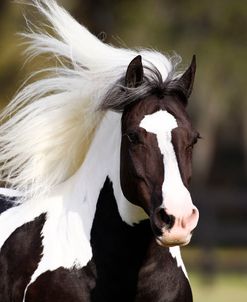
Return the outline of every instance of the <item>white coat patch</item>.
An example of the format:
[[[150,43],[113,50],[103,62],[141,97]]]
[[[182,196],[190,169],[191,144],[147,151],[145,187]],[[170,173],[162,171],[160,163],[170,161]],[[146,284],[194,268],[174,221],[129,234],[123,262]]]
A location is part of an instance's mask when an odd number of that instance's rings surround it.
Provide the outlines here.
[[[177,266],[181,268],[185,276],[188,278],[188,275],[185,267],[181,256],[180,248],[179,246],[169,247],[169,252],[171,253],[172,257],[176,259],[177,263]]]

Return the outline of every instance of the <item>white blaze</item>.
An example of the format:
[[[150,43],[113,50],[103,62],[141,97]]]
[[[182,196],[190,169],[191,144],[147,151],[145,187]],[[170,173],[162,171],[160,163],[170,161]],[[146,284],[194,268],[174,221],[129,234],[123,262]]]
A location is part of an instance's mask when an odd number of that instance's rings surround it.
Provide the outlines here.
[[[190,193],[184,185],[181,177],[175,152],[173,146],[172,141],[172,130],[178,127],[177,122],[173,115],[164,110],[161,110],[149,115],[146,115],[140,124],[140,127],[144,128],[147,132],[151,132],[157,136],[158,145],[163,156],[164,168],[164,181],[162,186],[163,202],[163,207],[167,210],[169,214],[173,214],[177,219],[181,218],[189,207],[191,208],[192,204]]]
[[[177,221],[182,217],[184,210],[192,205],[190,194],[187,189],[184,185],[182,181],[181,177],[175,152],[173,146],[172,141],[172,130],[178,127],[177,122],[173,115],[164,110],[161,110],[149,115],[146,115],[139,125],[147,131],[157,135],[158,145],[163,156],[164,168],[164,181],[162,186],[163,202],[162,206],[170,213],[175,214]],[[187,277],[187,273],[182,260],[179,246],[168,248],[173,258],[175,258],[177,262],[177,266],[181,267],[186,277]]]

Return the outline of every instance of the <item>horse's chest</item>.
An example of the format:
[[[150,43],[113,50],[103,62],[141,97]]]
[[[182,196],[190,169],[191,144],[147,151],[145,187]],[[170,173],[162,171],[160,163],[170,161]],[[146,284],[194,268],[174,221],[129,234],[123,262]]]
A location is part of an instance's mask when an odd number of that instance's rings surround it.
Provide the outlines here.
[[[152,235],[148,221],[145,221],[134,227],[130,226],[123,222],[119,214],[115,198],[113,193],[111,185],[107,180],[98,200],[96,213],[91,234],[91,243],[93,251],[93,260],[95,264],[97,277],[96,281],[96,285],[91,294],[92,301],[134,301],[138,279],[139,271]]]
[[[191,294],[189,285],[187,280],[167,249],[160,248],[154,241],[148,220],[132,227],[123,222],[119,214],[110,182],[106,182],[98,201],[96,212],[91,232],[91,245],[93,256],[86,266],[79,269],[75,267],[68,269],[63,267],[47,270],[38,276],[36,280],[28,286],[32,276],[40,263],[43,251],[41,231],[45,223],[45,215],[41,215],[33,221],[16,230],[6,242],[1,251],[0,258],[0,271],[1,275],[0,286],[0,301],[9,302],[22,302],[25,289],[27,289],[24,302],[63,302],[67,301],[74,302],[109,302],[114,301],[123,302],[154,302],[173,302],[177,301],[182,302],[191,301]]]
[[[171,255],[169,249],[165,249],[161,247],[160,248],[154,240],[149,247],[145,258],[140,269],[138,277],[137,293],[136,294],[135,302],[153,302],[151,301],[160,302],[190,302],[193,300],[190,285],[181,268],[177,266],[177,261]]]
[[[177,266],[177,261],[172,256],[168,249],[163,248],[157,245],[150,227],[150,222],[146,220],[132,227],[123,222],[119,214],[116,203],[110,184],[106,182],[99,199],[96,214],[92,231],[91,243],[93,248],[94,262],[97,276],[95,287],[91,293],[91,297],[92,301],[98,301],[159,302],[192,302],[191,290],[188,281],[181,268]]]

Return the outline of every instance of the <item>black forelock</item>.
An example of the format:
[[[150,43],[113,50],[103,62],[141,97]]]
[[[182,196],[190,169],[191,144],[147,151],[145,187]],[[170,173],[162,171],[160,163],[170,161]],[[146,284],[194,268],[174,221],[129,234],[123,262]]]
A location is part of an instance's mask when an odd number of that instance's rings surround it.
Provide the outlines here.
[[[148,67],[144,67],[145,72],[142,84],[137,87],[126,87],[124,84],[124,77],[117,81],[112,87],[106,94],[102,102],[99,107],[100,110],[110,110],[118,112],[123,112],[126,106],[134,102],[145,98],[151,95],[154,95],[160,98],[162,98],[167,95],[173,95],[178,97],[185,106],[187,103],[186,91],[184,89],[179,83],[178,78],[174,77],[174,71],[168,74],[167,80],[163,81],[162,76],[158,69],[153,65],[152,68]]]

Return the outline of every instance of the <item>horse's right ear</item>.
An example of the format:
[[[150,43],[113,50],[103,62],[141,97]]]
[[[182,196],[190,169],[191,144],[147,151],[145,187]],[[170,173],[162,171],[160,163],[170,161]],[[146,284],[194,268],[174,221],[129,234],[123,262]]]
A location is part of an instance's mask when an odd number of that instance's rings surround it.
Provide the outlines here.
[[[196,69],[196,57],[194,54],[191,63],[189,67],[177,82],[178,85],[183,89],[185,93],[187,98],[189,98],[192,91],[193,86],[194,82],[195,75]]]
[[[125,77],[125,86],[129,88],[135,88],[142,84],[143,80],[144,72],[143,73],[142,57],[139,55],[138,55],[131,61],[127,69],[127,71]]]

